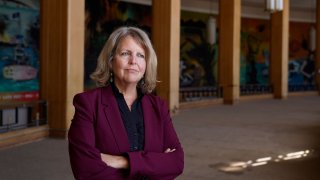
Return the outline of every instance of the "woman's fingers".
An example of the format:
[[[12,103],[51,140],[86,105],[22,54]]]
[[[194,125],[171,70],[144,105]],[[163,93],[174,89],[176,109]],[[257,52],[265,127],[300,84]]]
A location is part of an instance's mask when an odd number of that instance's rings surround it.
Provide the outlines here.
[[[105,154],[101,153],[101,157],[103,162],[105,162],[108,166],[119,169],[127,169],[129,167],[129,163],[127,158],[123,156],[119,156],[115,155]]]
[[[172,148],[174,149],[167,148],[165,151],[165,153],[170,153],[175,151],[177,149]]]

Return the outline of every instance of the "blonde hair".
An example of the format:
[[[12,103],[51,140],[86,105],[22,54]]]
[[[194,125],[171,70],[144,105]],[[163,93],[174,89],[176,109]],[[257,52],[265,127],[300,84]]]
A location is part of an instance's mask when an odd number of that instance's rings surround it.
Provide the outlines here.
[[[112,69],[111,68],[111,62],[116,51],[122,39],[130,35],[138,44],[142,46],[145,51],[146,55],[145,59],[146,61],[146,71],[144,76],[138,84],[141,89],[143,93],[151,93],[155,89],[157,80],[156,81],[157,73],[157,57],[150,40],[147,34],[142,30],[138,28],[134,27],[120,27],[113,32],[109,37],[104,46],[98,58],[96,70],[90,75],[91,79],[95,81],[97,86],[102,87],[100,86],[105,86],[109,83],[111,76]]]

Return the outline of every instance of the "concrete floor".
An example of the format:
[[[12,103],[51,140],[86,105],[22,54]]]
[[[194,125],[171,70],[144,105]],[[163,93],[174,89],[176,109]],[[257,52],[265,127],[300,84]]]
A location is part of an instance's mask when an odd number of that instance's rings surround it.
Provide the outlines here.
[[[185,171],[177,180],[285,180],[320,180],[320,174],[320,96],[307,96],[305,97],[290,97],[286,100],[276,100],[272,99],[242,102],[233,106],[219,105],[203,108],[181,110],[179,114],[173,118],[176,129],[185,151]],[[12,148],[0,150],[0,180],[68,180],[73,178],[69,164],[66,140],[58,139],[45,139],[40,141]],[[287,154],[293,152],[304,153],[306,157],[290,160],[284,160]],[[254,166],[259,158],[268,157],[272,159],[265,161],[267,165]]]
[[[184,147],[186,162],[184,174],[178,179],[185,180],[193,180],[197,179],[206,180],[212,179],[219,180],[320,180],[320,160],[317,154],[320,146],[320,97],[291,97],[287,100],[273,100],[275,99],[243,102],[234,106],[229,106],[221,105],[212,107],[182,111],[179,116],[175,117],[175,125]],[[297,159],[289,161],[281,161],[277,163],[271,161],[266,165],[246,168],[241,171],[227,172],[218,169],[231,162],[246,162],[265,157],[272,157],[274,161],[279,155],[285,155],[292,152],[304,151],[306,150],[313,150],[306,158]],[[236,169],[230,165],[228,170]]]

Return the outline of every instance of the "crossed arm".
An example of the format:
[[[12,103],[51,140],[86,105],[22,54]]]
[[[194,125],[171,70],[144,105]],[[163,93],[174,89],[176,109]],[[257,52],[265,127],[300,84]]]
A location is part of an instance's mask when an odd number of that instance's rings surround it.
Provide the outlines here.
[[[102,161],[106,163],[107,165],[107,166],[118,169],[128,169],[129,167],[129,160],[125,156],[121,156],[108,154],[101,153],[101,157]],[[175,151],[177,149],[172,149],[168,148],[163,152],[166,153],[170,153]]]
[[[183,151],[177,136],[173,127],[169,112],[164,111],[164,133],[163,152],[148,152],[144,151],[132,152],[128,152],[122,155],[116,154],[109,154],[101,152],[101,150],[96,147],[96,135],[93,115],[92,105],[88,103],[87,99],[81,96],[76,96],[74,99],[74,104],[76,111],[69,132],[69,147],[70,161],[73,172],[76,179],[92,179],[101,180],[107,177],[110,179],[119,179],[124,176],[123,172],[125,172],[126,176],[132,177],[137,175],[150,177],[152,179],[173,179],[177,176],[182,173],[184,164]]]

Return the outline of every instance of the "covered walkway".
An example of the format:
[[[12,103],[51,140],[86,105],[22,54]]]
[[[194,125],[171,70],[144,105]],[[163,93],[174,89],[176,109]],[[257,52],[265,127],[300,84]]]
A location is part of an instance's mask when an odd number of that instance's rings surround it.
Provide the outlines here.
[[[270,99],[250,101],[245,101],[232,106],[226,105],[217,105],[203,108],[180,110],[179,114],[173,118],[176,129],[185,150],[185,170],[183,175],[177,179],[182,180],[297,180],[320,180],[320,160],[319,156],[320,148],[320,97],[316,96],[290,97],[286,100],[280,100]],[[40,141],[11,148],[0,150],[0,179],[5,180],[55,180],[59,179],[68,180],[73,178],[69,165],[66,140],[58,139],[45,139]]]

